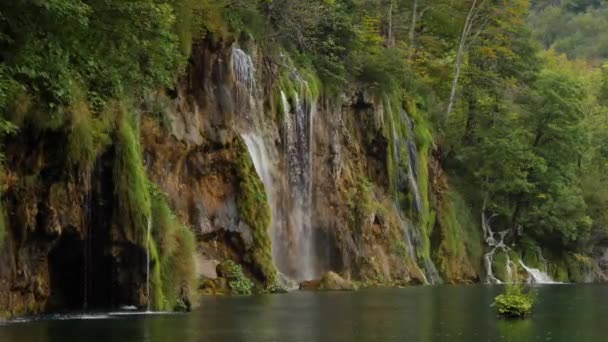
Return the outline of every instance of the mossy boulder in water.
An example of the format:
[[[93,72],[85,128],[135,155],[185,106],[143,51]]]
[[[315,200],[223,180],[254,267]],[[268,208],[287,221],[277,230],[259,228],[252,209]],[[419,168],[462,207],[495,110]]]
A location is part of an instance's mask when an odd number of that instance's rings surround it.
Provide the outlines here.
[[[507,318],[523,318],[531,314],[535,300],[535,294],[530,291],[525,291],[521,285],[508,285],[506,288],[504,293],[497,296],[492,306],[496,308],[500,316]]]
[[[349,280],[343,278],[335,272],[330,271],[325,274],[319,281],[314,281],[306,282],[301,284],[301,288],[304,289],[329,290],[332,291],[352,291],[357,290],[357,286]]]

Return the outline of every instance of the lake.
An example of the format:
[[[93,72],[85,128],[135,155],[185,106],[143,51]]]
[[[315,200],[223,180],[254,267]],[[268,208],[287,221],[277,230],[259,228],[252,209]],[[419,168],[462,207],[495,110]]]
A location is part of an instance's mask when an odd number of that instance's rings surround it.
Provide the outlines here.
[[[401,289],[372,289],[355,292],[295,292],[286,294],[245,297],[203,297],[201,307],[189,314],[161,314],[137,315],[118,313],[96,313],[0,323],[0,342],[70,342],[74,341],[101,342],[115,341],[238,342],[385,341],[608,341],[608,285],[549,285],[537,287],[538,294],[537,305],[531,318],[524,320],[499,320],[490,305],[501,287],[479,286],[424,286]]]

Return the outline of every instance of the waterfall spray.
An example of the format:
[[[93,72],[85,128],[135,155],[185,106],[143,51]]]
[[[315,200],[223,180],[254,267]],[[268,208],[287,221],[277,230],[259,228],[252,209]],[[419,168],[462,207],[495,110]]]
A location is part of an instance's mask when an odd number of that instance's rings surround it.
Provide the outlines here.
[[[519,263],[529,275],[527,282],[533,284],[559,284],[559,282],[554,281],[547,273],[538,269],[526,266],[520,259]]]
[[[286,93],[285,89],[280,90],[281,109],[283,116],[282,138],[276,137],[276,124],[265,117],[263,104],[259,101],[261,91],[256,80],[256,70],[251,56],[235,46],[233,48],[231,65],[236,88],[237,104],[240,119],[239,132],[246,145],[256,170],[264,185],[271,209],[271,228],[273,260],[279,271],[297,281],[308,280],[318,276],[316,268],[316,250],[314,232],[311,219],[313,184],[312,179],[314,137],[313,130],[316,107],[309,85],[298,73],[295,69],[290,71],[290,80],[295,86]]]

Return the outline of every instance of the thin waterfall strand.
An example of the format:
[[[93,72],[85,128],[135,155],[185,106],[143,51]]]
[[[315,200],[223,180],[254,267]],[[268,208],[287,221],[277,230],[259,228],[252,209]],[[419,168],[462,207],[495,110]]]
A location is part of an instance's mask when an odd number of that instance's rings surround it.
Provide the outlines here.
[[[529,275],[527,282],[533,284],[559,284],[559,282],[554,281],[547,273],[535,268],[529,267],[520,260],[519,263]]]
[[[147,307],[147,312],[151,312],[150,283],[150,247],[151,249],[150,242],[151,235],[152,221],[149,217],[147,222],[146,241],[146,285]]]

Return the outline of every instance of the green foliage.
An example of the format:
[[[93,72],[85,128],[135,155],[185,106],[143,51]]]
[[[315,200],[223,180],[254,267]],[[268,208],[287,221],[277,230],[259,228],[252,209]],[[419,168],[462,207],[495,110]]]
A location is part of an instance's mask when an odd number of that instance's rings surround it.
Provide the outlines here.
[[[506,109],[503,117],[494,117],[490,127],[478,128],[475,142],[462,149],[462,157],[468,168],[467,173],[474,175],[487,197],[486,210],[496,215],[495,224],[506,228],[523,226],[525,233],[549,244],[559,243],[568,246],[587,237],[591,223],[578,181],[579,164],[577,159],[581,158],[589,143],[588,136],[583,128],[582,98],[581,88],[576,80],[562,73],[546,70],[538,75],[538,79],[526,96],[521,98],[521,107]]]
[[[251,295],[254,288],[254,284],[244,273],[242,267],[238,264],[231,260],[227,260],[218,266],[218,270],[221,276],[228,280],[228,285],[234,294],[243,295]]]
[[[0,110],[4,110],[14,99],[9,89],[16,89],[15,84],[26,90],[45,111],[53,112],[81,100],[74,84],[80,84],[87,100],[97,110],[103,108],[108,100],[117,96],[139,92],[149,87],[171,86],[183,60],[177,49],[177,37],[174,31],[175,16],[171,1],[138,0],[134,1],[114,1],[110,7],[105,1],[58,0],[34,4],[22,1],[0,5],[0,54],[2,81],[0,96]]]
[[[504,293],[497,296],[493,304],[501,317],[508,318],[523,318],[531,314],[536,298],[536,294],[530,291],[525,291],[521,285],[514,284],[512,285],[507,285]]]
[[[582,58],[597,65],[608,57],[608,22],[606,18],[608,14],[608,3],[599,1],[572,0],[568,1],[562,1],[560,5],[552,6],[537,6],[534,14],[530,20],[536,37],[543,43],[546,48],[553,48],[560,52],[566,53],[571,58]]]
[[[72,103],[69,110],[71,116],[67,136],[67,159],[69,164],[77,164],[89,168],[92,166],[96,159],[112,142],[110,133],[112,129],[111,124],[113,120],[113,111],[109,109],[98,115],[94,116],[89,109],[86,102],[82,101]]]

